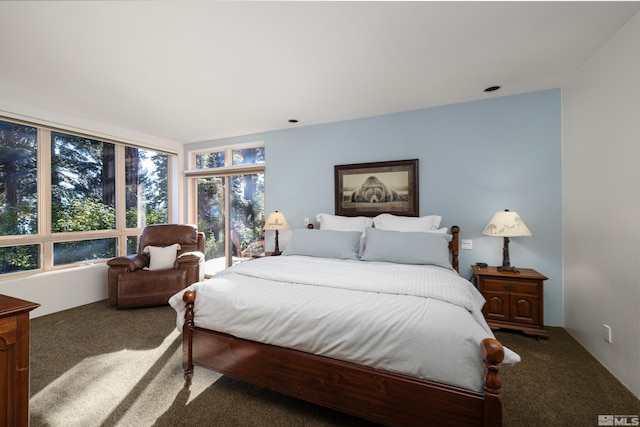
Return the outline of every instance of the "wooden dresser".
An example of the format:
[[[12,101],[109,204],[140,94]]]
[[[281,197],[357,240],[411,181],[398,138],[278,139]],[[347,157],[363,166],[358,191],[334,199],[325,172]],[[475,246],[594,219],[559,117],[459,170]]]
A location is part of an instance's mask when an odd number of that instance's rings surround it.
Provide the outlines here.
[[[0,426],[29,426],[29,360],[30,352],[29,321],[30,311],[40,306],[38,304],[0,294]]]
[[[495,267],[480,268],[476,265],[472,266],[474,273],[473,282],[487,301],[483,309],[483,314],[492,330],[501,328],[519,330],[526,334],[532,335],[544,339],[548,339],[548,334],[544,329],[544,293],[543,289],[544,283],[548,278],[532,269],[520,268],[518,273],[506,272],[501,272]]]

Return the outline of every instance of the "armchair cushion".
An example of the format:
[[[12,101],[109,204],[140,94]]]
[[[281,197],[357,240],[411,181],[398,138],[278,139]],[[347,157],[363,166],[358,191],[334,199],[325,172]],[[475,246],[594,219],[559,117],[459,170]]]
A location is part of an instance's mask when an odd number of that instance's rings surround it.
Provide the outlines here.
[[[144,307],[162,305],[167,304],[170,297],[185,287],[187,280],[188,271],[183,270],[148,271],[142,270],[126,274],[119,274],[117,286],[118,292],[118,308]]]
[[[173,268],[177,257],[178,252],[181,248],[180,244],[176,243],[166,247],[150,246],[146,246],[142,252],[149,254],[150,258],[148,270],[164,270]]]

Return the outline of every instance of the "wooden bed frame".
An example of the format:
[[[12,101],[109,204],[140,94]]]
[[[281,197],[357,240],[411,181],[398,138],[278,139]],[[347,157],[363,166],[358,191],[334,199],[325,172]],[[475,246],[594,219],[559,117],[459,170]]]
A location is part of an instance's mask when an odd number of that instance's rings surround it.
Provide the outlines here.
[[[505,353],[502,346],[496,339],[484,339],[479,349],[486,365],[484,392],[478,392],[324,357],[238,338],[226,334],[194,326],[194,303],[196,296],[194,291],[186,291],[183,297],[186,304],[185,323],[183,329],[183,366],[186,389],[191,385],[195,365],[213,370],[233,378],[313,403],[386,425],[395,426],[475,426],[496,427],[502,425],[502,404],[500,394],[501,381],[498,373]],[[453,236],[450,246],[453,258],[452,265],[458,270],[458,241],[459,227],[453,225],[451,229]],[[433,351],[445,351],[434,347]]]

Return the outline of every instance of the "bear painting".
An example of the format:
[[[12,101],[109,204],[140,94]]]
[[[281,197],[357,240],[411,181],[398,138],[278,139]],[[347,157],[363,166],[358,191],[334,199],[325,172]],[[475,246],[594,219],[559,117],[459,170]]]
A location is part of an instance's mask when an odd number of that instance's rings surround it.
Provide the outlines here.
[[[351,202],[368,203],[379,203],[396,201],[400,200],[400,196],[396,190],[388,186],[375,176],[369,176],[351,195]]]

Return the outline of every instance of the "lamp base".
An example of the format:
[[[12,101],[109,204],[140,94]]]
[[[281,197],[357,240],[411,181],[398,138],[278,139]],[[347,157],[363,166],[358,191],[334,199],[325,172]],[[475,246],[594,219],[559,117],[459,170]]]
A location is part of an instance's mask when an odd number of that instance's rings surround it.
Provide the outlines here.
[[[277,228],[275,231],[275,247],[273,253],[272,251],[272,256],[278,256],[282,253],[281,252],[279,248],[279,231]]]
[[[502,265],[504,266],[502,266],[497,267],[498,272],[502,272],[519,273],[519,269],[518,271],[515,267],[509,266]]]
[[[504,243],[503,248],[503,262],[502,266],[501,266],[496,269],[500,272],[520,273],[516,268],[511,266],[510,262],[509,251],[509,237],[504,237],[503,242]]]

